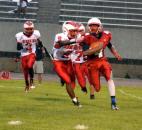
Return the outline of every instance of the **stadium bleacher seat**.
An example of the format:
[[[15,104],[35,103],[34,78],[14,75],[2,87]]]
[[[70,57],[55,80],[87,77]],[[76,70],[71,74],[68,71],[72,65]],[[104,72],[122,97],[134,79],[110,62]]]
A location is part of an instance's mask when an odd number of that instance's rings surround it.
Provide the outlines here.
[[[13,11],[13,10],[17,8],[17,3],[15,2],[13,2],[9,0],[1,0],[0,3],[0,21],[8,21],[12,22],[23,21],[29,20],[36,21],[38,8],[38,1],[34,1],[36,0],[29,2],[26,15],[26,18],[18,17],[17,16]]]
[[[123,27],[142,28],[142,1],[140,0],[136,0],[134,1],[130,0],[124,1],[126,0],[79,0],[75,1],[69,0],[62,0],[61,5],[60,14],[60,18],[59,23],[61,23],[69,19],[85,23],[87,22],[89,18],[93,17],[97,17],[100,18],[104,25],[104,26],[119,27]]]

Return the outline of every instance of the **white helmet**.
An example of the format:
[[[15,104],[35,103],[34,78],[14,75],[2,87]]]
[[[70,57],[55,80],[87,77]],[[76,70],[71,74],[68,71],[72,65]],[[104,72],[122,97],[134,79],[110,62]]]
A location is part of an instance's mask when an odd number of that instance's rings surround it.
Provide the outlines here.
[[[76,22],[72,21],[65,21],[62,26],[62,29],[63,33],[68,34],[69,32],[69,30],[77,30],[78,27],[77,26]]]
[[[78,32],[80,35],[84,35],[85,33],[85,27],[82,23],[78,23]]]
[[[79,32],[81,30],[85,32],[85,26],[81,23],[80,23],[78,28]]]
[[[89,29],[90,31],[90,29],[89,25],[94,25],[92,24],[99,25],[98,30],[96,33],[102,32],[103,28],[103,26],[99,18],[95,17],[94,17],[90,19],[89,18],[87,25]]]
[[[26,21],[23,26],[25,30],[25,28],[34,28],[34,25],[32,21]]]
[[[26,21],[23,26],[24,30],[24,33],[27,35],[31,35],[34,31],[34,25],[32,21]]]
[[[89,19],[87,24],[88,26],[92,24],[96,24],[100,26],[102,25],[102,24],[99,18],[95,17],[92,17],[94,18]]]

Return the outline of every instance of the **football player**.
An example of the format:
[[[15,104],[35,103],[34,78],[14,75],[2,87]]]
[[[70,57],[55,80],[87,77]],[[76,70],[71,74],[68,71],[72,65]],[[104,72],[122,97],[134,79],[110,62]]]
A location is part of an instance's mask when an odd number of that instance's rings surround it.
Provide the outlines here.
[[[116,105],[115,91],[115,87],[114,82],[112,76],[112,68],[107,59],[105,56],[104,51],[107,46],[111,51],[114,56],[119,60],[122,60],[121,56],[119,54],[111,43],[111,38],[112,36],[110,32],[108,31],[104,31],[102,25],[101,21],[97,18],[95,18],[97,17],[89,19],[89,20],[87,24],[89,31],[88,37],[87,35],[85,38],[85,42],[89,47],[89,49],[83,53],[88,56],[88,63],[89,73],[91,76],[91,81],[97,92],[101,91],[100,90],[100,75],[103,75],[105,78],[108,84],[109,93],[111,98],[111,106],[112,110],[118,110],[118,108]]]
[[[74,104],[75,105],[79,107],[81,106],[80,103],[75,95],[74,91],[75,85],[75,77],[70,58],[70,56],[69,56],[72,51],[72,47],[69,45],[62,46],[61,42],[70,41],[74,40],[76,38],[77,34],[77,29],[76,22],[72,21],[65,21],[62,26],[63,33],[60,33],[56,34],[54,43],[53,48],[53,61],[54,69],[58,75],[66,84],[66,90],[69,96]]]
[[[17,49],[20,53],[21,59],[21,63],[24,75],[25,81],[25,90],[26,92],[29,91],[30,88],[35,88],[34,83],[33,85],[34,75],[33,66],[34,64],[36,55],[35,54],[36,48],[36,44],[40,44],[41,43],[40,38],[40,32],[34,28],[34,23],[31,21],[26,21],[23,26],[23,32],[20,32],[15,35],[17,43]]]
[[[86,60],[87,61],[83,55],[82,51],[83,51],[85,47],[82,45],[84,45],[86,44],[80,45],[80,43],[75,43],[74,45],[74,49],[72,53],[71,54],[71,60],[73,64],[73,66],[75,73],[77,79],[80,86],[81,86],[81,90],[86,93],[87,93],[86,82],[86,77],[87,77],[90,84],[90,99],[94,99],[94,88],[91,84],[90,75],[89,77],[88,69],[86,64]],[[81,37],[85,35],[85,27],[82,23],[78,23],[78,37]]]

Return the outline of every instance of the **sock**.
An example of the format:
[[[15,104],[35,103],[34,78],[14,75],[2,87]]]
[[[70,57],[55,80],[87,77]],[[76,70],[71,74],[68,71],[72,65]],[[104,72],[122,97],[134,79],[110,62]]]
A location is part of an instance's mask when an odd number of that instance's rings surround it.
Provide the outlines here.
[[[29,82],[30,81],[26,80],[25,81],[26,86],[29,86]]]
[[[110,96],[115,96],[115,87],[114,83],[112,79],[111,79],[107,81],[108,85],[108,88]]]
[[[116,105],[116,100],[115,96],[111,96],[111,103],[112,105]]]
[[[72,100],[72,101],[77,102],[77,98],[75,96]]]
[[[29,68],[29,72],[30,78],[34,79],[33,78],[34,76],[34,72],[33,68]]]
[[[29,68],[30,81],[30,85],[34,84],[33,83],[34,72],[33,68]]]

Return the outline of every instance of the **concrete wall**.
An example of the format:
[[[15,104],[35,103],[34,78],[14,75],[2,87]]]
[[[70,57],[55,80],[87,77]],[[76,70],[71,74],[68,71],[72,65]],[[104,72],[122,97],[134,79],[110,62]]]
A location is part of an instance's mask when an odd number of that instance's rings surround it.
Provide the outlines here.
[[[113,37],[112,42],[115,46],[118,51],[119,49],[119,51],[123,58],[134,59],[142,59],[142,50],[141,52],[142,44],[141,38],[142,34],[142,30],[117,28],[109,28],[108,30],[112,32]],[[0,22],[0,51],[7,51],[11,52],[16,51],[16,47],[15,36],[16,33],[23,30],[22,25],[23,27],[23,23]],[[41,33],[41,38],[44,44],[48,49],[50,51],[51,51],[54,38],[55,34],[61,31],[61,26],[57,24],[43,23],[35,23],[36,30],[37,29],[39,29]],[[110,57],[112,57],[112,55],[107,50],[107,55]]]
[[[142,79],[142,65],[137,65],[121,64],[114,64],[113,62],[112,67],[113,71],[113,75],[114,77],[129,78],[133,78]],[[20,62],[14,62],[14,59],[12,58],[0,58],[0,71],[7,70],[13,72],[22,72],[21,67],[21,66]],[[55,73],[53,69],[53,67],[52,63],[49,58],[46,58],[44,61],[44,72],[47,73]]]
[[[112,28],[107,29],[112,32],[112,42],[114,46],[115,44],[116,49],[119,51],[123,58],[132,59],[141,59],[142,61],[142,50],[141,52],[142,44],[142,39],[141,41],[142,34],[142,30],[134,29]],[[112,56],[108,53],[107,53],[110,58]]]
[[[6,51],[11,52],[16,51],[16,45],[15,34],[21,31],[23,31],[23,23],[18,22],[14,23],[16,22],[0,22],[0,51]],[[42,40],[44,45],[51,51],[52,45],[54,40],[53,40],[56,33],[58,33],[60,30],[59,25],[55,24],[38,23],[35,23],[35,28],[39,30],[40,30],[41,34],[41,40]]]
[[[112,32],[113,36],[112,42],[119,51],[123,58],[133,59],[137,59],[142,60],[142,50],[141,52],[142,45],[141,38],[142,34],[142,30],[128,29],[110,28],[107,30],[110,30]],[[14,37],[17,32],[22,31],[22,29],[23,23],[0,22],[0,51],[16,52],[16,46],[15,37]],[[50,52],[51,52],[55,34],[61,31],[61,26],[56,24],[42,23],[35,23],[35,27],[40,30],[41,34],[41,38],[44,44]],[[142,65],[138,65],[116,64],[112,64],[115,78],[116,77],[125,77],[128,73],[131,78],[142,78]],[[10,71],[18,72],[20,71],[19,67],[19,63],[15,63],[12,58],[0,58],[0,71],[4,69],[6,69]],[[45,63],[45,72],[48,73],[53,73],[53,67],[49,59],[47,59],[47,61]],[[107,49],[107,53],[108,57],[113,57]]]

